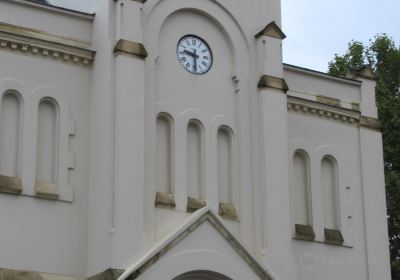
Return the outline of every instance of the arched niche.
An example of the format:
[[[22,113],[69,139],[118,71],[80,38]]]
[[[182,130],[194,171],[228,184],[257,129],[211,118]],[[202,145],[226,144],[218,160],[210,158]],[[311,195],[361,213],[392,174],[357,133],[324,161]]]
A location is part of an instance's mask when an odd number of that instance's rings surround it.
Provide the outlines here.
[[[323,157],[321,161],[321,181],[323,201],[324,227],[328,229],[340,230],[339,205],[338,172],[338,165],[336,159],[332,156],[328,155]]]
[[[194,271],[186,273],[185,273],[173,279],[174,280],[232,280],[232,279],[226,276],[219,273],[214,272],[210,271]]]
[[[218,172],[218,193],[219,201],[223,203],[229,204],[233,204],[234,179],[233,176],[234,172],[233,169],[234,165],[233,144],[233,132],[229,127],[225,126],[221,126],[218,130],[217,135],[217,150]]]
[[[156,122],[156,168],[155,176],[156,180],[156,191],[164,193],[173,193],[173,139],[173,126],[174,126],[172,117],[168,114],[164,113],[160,113],[157,117]]]
[[[47,97],[41,99],[38,105],[37,137],[36,167],[36,179],[39,185],[49,184],[56,186],[58,179],[58,158],[59,136],[59,107],[57,102],[52,98]]]
[[[187,196],[191,198],[200,199],[204,199],[204,136],[203,127],[199,120],[190,120],[187,126],[187,139],[186,143],[187,151],[186,155],[187,165]]]
[[[9,90],[2,95],[1,105],[0,144],[0,175],[10,177],[19,177],[21,176],[20,172],[21,166],[20,166],[21,150],[22,116],[22,98],[18,92]]]
[[[296,150],[293,156],[293,162],[291,186],[292,190],[292,212],[293,220],[295,224],[306,225],[311,225],[312,222],[311,217],[311,198],[310,175],[310,162],[309,155],[303,150]]]

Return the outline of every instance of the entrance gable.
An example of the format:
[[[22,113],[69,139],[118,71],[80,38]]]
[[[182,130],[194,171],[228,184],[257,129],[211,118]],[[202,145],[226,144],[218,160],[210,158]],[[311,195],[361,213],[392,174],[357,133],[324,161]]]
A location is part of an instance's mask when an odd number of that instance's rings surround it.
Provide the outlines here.
[[[195,213],[179,227],[163,239],[159,241],[153,249],[141,259],[131,266],[122,274],[118,280],[135,279],[177,279],[186,273],[198,271],[212,271],[223,275],[232,279],[268,279],[276,279],[232,234],[223,224],[219,218],[207,207],[205,207]]]

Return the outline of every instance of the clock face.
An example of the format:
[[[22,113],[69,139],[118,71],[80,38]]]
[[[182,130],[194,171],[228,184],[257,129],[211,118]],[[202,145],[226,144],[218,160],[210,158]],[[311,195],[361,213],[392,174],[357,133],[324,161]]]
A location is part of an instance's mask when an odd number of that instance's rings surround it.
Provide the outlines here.
[[[177,56],[178,60],[183,67],[189,72],[193,74],[200,75],[207,73],[211,69],[213,61],[213,58],[211,50],[207,43],[199,37],[194,35],[186,35],[180,39],[177,45]]]

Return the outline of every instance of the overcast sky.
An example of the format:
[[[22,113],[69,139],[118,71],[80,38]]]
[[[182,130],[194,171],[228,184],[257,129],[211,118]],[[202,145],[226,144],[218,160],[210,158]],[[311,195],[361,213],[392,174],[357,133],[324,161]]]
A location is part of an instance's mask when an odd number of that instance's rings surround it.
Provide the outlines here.
[[[335,53],[343,54],[347,47],[347,43],[353,39],[367,43],[369,39],[380,33],[386,33],[393,38],[398,46],[400,42],[400,0],[336,0],[332,1],[324,0],[282,0],[282,8],[283,30],[287,36],[284,42],[284,62],[321,71],[326,71],[328,63],[333,58]],[[53,4],[64,7],[88,12],[92,12],[98,0],[50,0]]]

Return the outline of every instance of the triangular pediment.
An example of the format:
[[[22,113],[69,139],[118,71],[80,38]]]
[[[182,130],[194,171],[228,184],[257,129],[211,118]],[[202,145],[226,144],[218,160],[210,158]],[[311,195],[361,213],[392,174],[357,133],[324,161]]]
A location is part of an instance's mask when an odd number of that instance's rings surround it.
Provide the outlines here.
[[[282,40],[286,38],[286,36],[281,29],[276,23],[277,22],[273,21],[266,25],[266,27],[254,36],[257,38],[258,38],[264,35],[265,36],[271,37],[279,39],[283,39]]]
[[[224,225],[222,221],[207,207],[197,211],[185,222],[157,244],[144,256],[138,261],[127,269],[117,280],[136,279],[157,264],[162,258],[176,247],[180,247],[184,243],[190,241],[191,237],[196,238],[200,237],[203,240],[213,239],[218,240],[219,244],[223,243],[230,249],[231,255],[235,254],[237,259],[250,270],[257,279],[261,279],[270,280],[275,279],[272,275],[234,236]],[[205,228],[211,228],[207,232],[208,236],[203,235]]]

